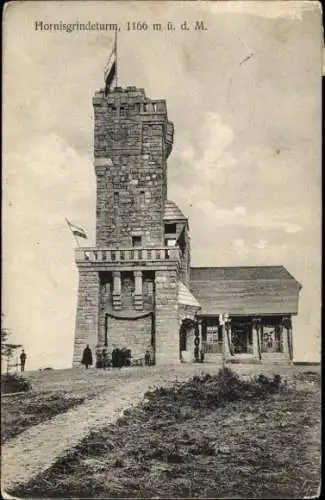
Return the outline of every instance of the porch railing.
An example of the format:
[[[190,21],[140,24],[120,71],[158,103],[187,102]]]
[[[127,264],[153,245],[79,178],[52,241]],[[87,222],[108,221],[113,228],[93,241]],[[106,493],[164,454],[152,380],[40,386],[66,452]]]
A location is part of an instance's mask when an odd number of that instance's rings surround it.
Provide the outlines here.
[[[233,345],[233,350],[234,354],[253,354],[253,345],[250,344],[246,346],[239,346]]]
[[[149,261],[155,261],[178,260],[180,259],[180,251],[178,247],[140,248],[141,247],[133,248],[112,249],[108,248],[87,248],[76,248],[75,251],[76,261],[80,262],[121,263],[126,262]]]
[[[204,342],[203,340],[202,345],[202,349],[205,354],[221,354],[223,350],[223,343],[222,341],[212,342]]]
[[[283,352],[283,348],[282,343],[280,340],[274,340],[270,341],[263,341],[262,344],[262,352],[269,353],[279,353]]]

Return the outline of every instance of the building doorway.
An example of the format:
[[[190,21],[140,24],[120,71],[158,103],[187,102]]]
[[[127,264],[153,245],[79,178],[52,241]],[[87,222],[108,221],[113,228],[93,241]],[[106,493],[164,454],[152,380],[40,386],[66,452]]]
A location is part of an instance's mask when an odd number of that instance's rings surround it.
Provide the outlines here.
[[[231,339],[232,349],[234,354],[244,354],[253,352],[253,341],[252,326],[251,321],[239,318],[232,318],[231,325]]]
[[[194,355],[195,341],[195,334],[197,327],[197,323],[193,320],[189,318],[185,318],[182,322],[180,327],[179,336],[179,355],[181,361],[186,361],[193,360]]]

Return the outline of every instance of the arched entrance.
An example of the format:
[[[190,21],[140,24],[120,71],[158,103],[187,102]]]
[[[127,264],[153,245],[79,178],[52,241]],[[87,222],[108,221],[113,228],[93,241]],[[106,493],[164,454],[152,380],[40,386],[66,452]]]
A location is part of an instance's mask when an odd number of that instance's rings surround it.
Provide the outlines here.
[[[198,333],[198,325],[196,321],[190,318],[184,318],[181,322],[179,333],[179,350],[180,360],[183,362],[192,362],[198,360],[199,352],[199,347],[200,341]]]

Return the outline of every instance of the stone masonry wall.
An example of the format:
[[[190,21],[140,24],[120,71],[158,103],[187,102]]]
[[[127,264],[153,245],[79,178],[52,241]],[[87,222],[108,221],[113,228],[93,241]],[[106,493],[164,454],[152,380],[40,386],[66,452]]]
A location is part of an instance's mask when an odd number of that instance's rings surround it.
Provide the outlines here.
[[[166,161],[167,151],[166,141],[167,133],[167,114],[165,101],[154,103],[146,97],[141,89],[125,90],[105,95],[98,93],[94,96],[95,132],[95,165],[109,159],[111,165],[96,170],[97,178],[96,237],[96,246],[121,247],[132,247],[132,236],[142,236],[142,246],[163,245],[163,211],[167,193],[167,165]]]
[[[155,281],[156,293],[155,297],[156,305],[155,334],[156,340],[156,365],[180,363],[179,354],[179,330],[178,307],[178,274],[176,270],[156,271]]]
[[[98,321],[99,311],[99,277],[98,272],[87,270],[79,270],[79,279],[78,298],[76,319],[75,332],[73,363],[74,366],[79,366],[82,356],[83,349],[89,344],[94,358],[95,352],[95,348],[97,344]]]
[[[136,319],[121,319],[112,317],[108,317],[107,321],[108,331],[108,347],[107,345],[108,353],[112,351],[114,345],[120,348],[126,347],[131,350],[132,357],[139,358],[144,358],[144,356],[147,346],[151,344],[152,315],[148,315],[148,316]]]
[[[99,320],[98,341],[98,345],[104,346],[105,340],[105,316],[108,311],[112,311],[113,305],[112,298],[113,280],[111,272],[106,272],[102,277],[100,291],[100,303]],[[121,312],[128,316],[128,312],[134,311],[134,276],[132,272],[121,271],[121,298],[122,310]],[[154,276],[152,272],[143,272],[143,301],[144,311],[148,311],[153,310],[154,304]],[[119,322],[119,335],[123,327],[125,330],[122,335],[123,341],[128,345],[128,338],[132,339],[133,333],[132,328],[130,331],[128,321]],[[113,335],[117,343],[117,336]],[[108,330],[108,337],[111,334]]]
[[[108,170],[105,175],[97,176],[97,220],[96,229],[97,233],[96,242],[97,246],[118,248],[132,246],[132,236],[142,236],[142,246],[163,246],[163,217],[162,168],[150,160],[148,155],[134,156],[120,156],[114,158],[114,165]],[[118,204],[114,206],[114,193],[118,193]]]

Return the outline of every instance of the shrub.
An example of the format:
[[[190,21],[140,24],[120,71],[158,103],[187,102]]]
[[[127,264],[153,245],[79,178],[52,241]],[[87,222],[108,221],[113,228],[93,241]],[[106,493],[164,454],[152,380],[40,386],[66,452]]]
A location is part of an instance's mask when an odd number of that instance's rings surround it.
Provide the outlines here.
[[[27,391],[31,390],[31,386],[30,382],[23,377],[17,374],[12,374],[11,373],[7,374],[1,375],[1,393],[5,394],[18,392]]]
[[[227,402],[246,399],[251,399],[257,397],[264,398],[271,394],[280,390],[281,380],[281,376],[277,374],[272,378],[266,377],[262,374],[255,378],[248,381],[241,379],[237,374],[227,367],[219,370],[217,375],[204,374],[201,376],[195,376],[189,381],[170,388],[162,387],[157,388],[153,391],[146,393],[147,402],[144,409],[154,413],[156,405],[159,403],[160,398],[168,398],[171,408],[167,408],[166,399],[163,408],[159,408],[161,413],[168,410],[168,412],[174,414],[176,418],[179,418],[177,413],[178,407],[187,406],[194,408],[211,408],[220,406]]]

